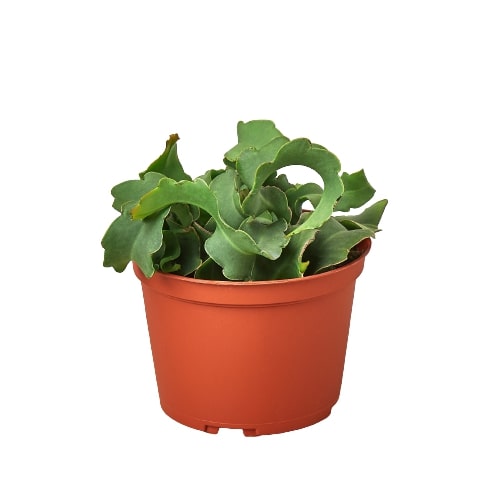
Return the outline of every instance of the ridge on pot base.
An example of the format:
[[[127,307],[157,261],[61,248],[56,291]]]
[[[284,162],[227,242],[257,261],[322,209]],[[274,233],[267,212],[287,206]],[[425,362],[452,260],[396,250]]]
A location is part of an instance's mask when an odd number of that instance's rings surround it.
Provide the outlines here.
[[[372,241],[366,239],[358,245],[361,255],[352,262],[326,273],[289,280],[242,282],[198,280],[171,274],[156,273],[148,280],[134,263],[135,274],[141,280],[156,376],[161,406],[167,415],[185,425],[211,433],[217,433],[220,427],[242,429],[246,436],[280,433],[305,427],[327,418],[340,393],[356,278],[361,274]]]

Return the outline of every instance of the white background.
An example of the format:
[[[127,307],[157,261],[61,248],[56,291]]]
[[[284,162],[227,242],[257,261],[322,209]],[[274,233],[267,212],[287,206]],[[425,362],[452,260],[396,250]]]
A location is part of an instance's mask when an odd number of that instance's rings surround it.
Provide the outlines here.
[[[2,303],[0,321],[0,498],[13,499],[166,499],[301,498],[324,499],[389,499],[500,498],[499,463],[498,239],[499,95],[499,18],[493,0],[455,1],[302,2],[82,1],[4,1],[0,9],[0,119]],[[102,267],[101,237],[114,217],[109,190],[116,183],[135,176],[162,152],[165,138],[174,131],[180,134],[179,153],[186,169],[195,175],[220,166],[223,153],[236,142],[236,121],[269,118],[290,138],[305,136],[337,153],[346,172],[365,168],[371,182],[390,203],[357,287],[342,395],[329,418],[309,428],[281,435],[246,439],[240,431],[222,430],[216,437],[184,427],[165,416],[159,406],[139,283],[130,269],[120,275]]]

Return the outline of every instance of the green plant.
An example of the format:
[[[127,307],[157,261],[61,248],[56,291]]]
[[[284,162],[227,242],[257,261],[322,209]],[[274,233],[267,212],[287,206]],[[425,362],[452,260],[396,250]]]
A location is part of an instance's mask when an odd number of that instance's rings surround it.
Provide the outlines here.
[[[238,143],[224,155],[225,169],[209,171],[193,180],[183,169],[177,154],[177,134],[171,135],[161,156],[134,180],[125,181],[112,188],[113,207],[121,213],[103,236],[104,265],[122,273],[130,261],[134,261],[148,278],[156,271],[175,273],[196,278],[215,280],[272,280],[301,277],[330,270],[354,258],[356,245],[365,238],[374,237],[388,200],[378,201],[357,215],[347,214],[351,209],[363,207],[376,193],[362,170],[352,174],[340,173],[340,163],[336,156],[325,148],[304,138],[289,140],[268,119],[237,123]],[[293,184],[277,170],[290,165],[303,165],[317,172],[323,180],[323,188],[315,183]],[[302,207],[307,199],[315,210],[305,212]],[[331,215],[341,211],[344,215]]]

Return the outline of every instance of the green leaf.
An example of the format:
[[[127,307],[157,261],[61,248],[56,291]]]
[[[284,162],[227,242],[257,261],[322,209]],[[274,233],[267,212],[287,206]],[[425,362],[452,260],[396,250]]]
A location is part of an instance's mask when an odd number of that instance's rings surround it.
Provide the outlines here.
[[[244,253],[259,253],[259,249],[255,243],[247,234],[242,231],[236,230],[227,224],[220,214],[218,202],[214,194],[202,179],[195,179],[195,181],[184,181],[176,182],[168,178],[162,178],[158,184],[158,186],[142,197],[138,204],[132,209],[131,214],[134,219],[144,219],[176,203],[185,203],[197,206],[211,215],[216,224],[216,228],[215,232],[219,231],[221,236],[225,239],[236,249]]]
[[[210,214],[216,223],[216,228],[213,234],[205,241],[205,248],[207,252],[224,270],[224,274],[228,279],[237,280],[245,280],[248,276],[248,268],[252,267],[256,255],[274,256],[282,244],[282,239],[276,238],[279,226],[272,227],[273,242],[267,235],[268,233],[258,232],[252,224],[248,228],[254,229],[255,236],[259,238],[261,246],[245,231],[231,227],[221,217],[216,197],[203,180],[187,181],[176,182],[168,178],[162,178],[157,187],[142,197],[139,203],[131,211],[133,219],[145,219],[175,203],[185,203],[197,206]]]
[[[266,210],[255,217],[255,220],[263,224],[270,224],[276,221],[277,219],[276,215],[268,210]]]
[[[171,206],[169,218],[173,220],[180,226],[185,228],[192,225],[194,221],[198,219],[200,215],[200,209],[192,205],[177,203]]]
[[[238,228],[243,221],[245,217],[241,208],[238,189],[239,185],[239,176],[235,170],[230,169],[225,172],[217,176],[210,184],[210,188],[217,199],[218,209],[220,214],[224,221],[234,228]]]
[[[318,232],[313,242],[309,245],[304,253],[304,260],[309,261],[309,265],[307,270],[307,274],[315,274],[329,269],[346,261],[352,248],[364,239],[373,235],[372,231],[368,229],[363,229],[347,230],[342,224],[332,217],[325,222]]]
[[[270,224],[264,224],[258,221],[254,217],[249,217],[244,221],[240,227],[240,229],[250,236],[256,243],[260,250],[258,254],[272,260],[277,259],[288,242],[285,232],[288,226],[287,222],[283,219],[279,219]]]
[[[205,248],[210,257],[223,269],[224,276],[228,279],[233,280],[247,281],[252,279],[252,269],[255,263],[256,257],[256,253],[242,251],[238,244],[231,244],[233,239],[228,239],[221,229],[218,226],[213,234],[205,243]],[[235,235],[234,239],[241,238],[250,238],[242,231],[235,231]]]
[[[250,187],[255,187],[255,183],[256,173],[258,169],[262,164],[271,163],[275,160],[276,156],[283,145],[290,142],[284,137],[280,137],[275,139],[271,142],[263,146],[259,149],[253,148],[248,148],[241,153],[236,163],[236,167],[244,184]],[[276,174],[277,169],[269,169],[266,177],[260,180],[259,185],[263,185],[270,178]]]
[[[175,233],[181,249],[180,256],[175,260],[180,266],[178,273],[186,276],[190,275],[201,265],[202,261],[200,255],[200,239],[197,233],[193,227],[189,227]]]
[[[170,222],[171,229],[163,231],[163,244],[161,249],[155,254],[155,258],[159,263],[159,267],[162,272],[168,272],[175,273],[186,276],[190,275],[202,264],[200,239],[198,234],[194,227],[182,227]]]
[[[259,149],[276,139],[287,141],[288,139],[278,130],[273,122],[269,120],[255,120],[245,123],[240,120],[237,125],[238,144],[224,154],[224,162],[230,166],[234,166],[236,161],[243,150],[250,148]]]
[[[142,271],[147,277],[151,277],[155,271],[152,259],[152,255],[160,249],[163,239],[162,229],[165,217],[168,212],[168,208],[156,213],[145,221],[131,220],[130,209],[136,204],[132,202],[125,205],[122,213],[110,226],[104,236],[101,243],[105,251],[103,266],[112,267],[118,272],[124,271],[130,261],[135,261]]]
[[[277,187],[286,193],[289,189],[297,187],[294,184],[290,183],[286,175],[287,174],[281,174],[274,177],[269,177],[266,181],[265,185],[271,185]]]
[[[223,281],[227,281],[227,278],[223,274],[222,269],[213,259],[209,258],[202,263],[202,264],[195,272],[194,277],[198,279],[213,280]]]
[[[361,170],[352,174],[343,173],[341,177],[344,187],[344,193],[334,208],[335,211],[347,212],[352,208],[359,208],[371,199],[375,193],[375,189],[370,185],[366,177],[364,170]]]
[[[175,261],[179,256],[181,252],[181,248],[178,240],[175,234],[175,231],[169,230],[163,230],[163,245],[153,257],[153,261],[158,263],[158,266],[162,272],[171,272],[175,264]],[[180,269],[180,265],[176,265],[176,269]]]
[[[258,257],[255,264],[252,277],[253,280],[275,280],[299,278],[303,276],[309,264],[301,259],[306,248],[314,238],[317,230],[310,229],[301,232],[291,237],[289,242],[277,260],[271,261],[262,257]]]
[[[163,273],[172,273],[174,274],[181,269],[181,265],[178,263],[174,261],[170,261],[167,259],[162,259],[160,263],[160,268]]]
[[[203,174],[197,177],[197,179],[201,179],[202,180],[208,185],[210,185],[213,180],[219,175],[220,175],[226,171],[225,169],[212,169],[208,170]]]
[[[273,186],[263,186],[252,192],[252,196],[247,196],[242,205],[243,210],[247,215],[256,217],[265,212],[271,212],[275,214],[277,218],[283,219],[290,223],[291,217],[291,211],[288,205],[287,195],[277,187]]]
[[[144,195],[141,198],[131,212],[134,219],[143,219],[174,204],[181,203],[191,204],[200,207],[211,215],[218,214],[217,200],[205,182],[199,178],[192,181],[176,181],[170,178],[163,177],[154,188]]]
[[[308,183],[306,184],[293,186],[286,191],[288,202],[293,214],[293,223],[298,220],[302,212],[302,206],[304,201],[309,200],[315,208],[318,205],[324,190],[318,184],[312,183]]]
[[[378,225],[387,205],[388,201],[385,199],[377,202],[367,208],[361,213],[357,215],[343,216],[336,216],[335,219],[348,229],[368,229],[372,231],[372,235],[379,230]]]
[[[114,197],[113,208],[121,212],[122,212],[124,205],[130,202],[138,202],[140,198],[156,186],[158,183],[164,176],[159,173],[147,173],[142,180],[131,180],[120,183],[112,188],[111,193]]]
[[[322,225],[330,216],[337,200],[342,194],[344,188],[339,176],[340,162],[334,154],[323,148],[312,145],[308,139],[297,139],[283,144],[272,161],[260,163],[261,157],[258,151],[246,150],[240,155],[236,166],[237,170],[253,177],[253,183],[249,196],[253,196],[271,174],[284,167],[292,165],[304,165],[317,172],[322,178],[324,186],[323,195],[312,215],[302,224],[289,233],[289,237],[306,229],[315,229]]]
[[[172,134],[166,143],[166,147],[163,153],[143,172],[139,174],[142,179],[147,172],[157,172],[162,174],[177,181],[184,180],[191,180],[191,177],[185,173],[177,155],[177,142],[179,138],[178,134]]]

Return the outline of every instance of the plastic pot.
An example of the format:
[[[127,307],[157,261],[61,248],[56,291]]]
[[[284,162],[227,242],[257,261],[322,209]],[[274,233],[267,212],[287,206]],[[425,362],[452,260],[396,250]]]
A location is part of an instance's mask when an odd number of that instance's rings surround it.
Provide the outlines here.
[[[288,280],[247,282],[208,281],[158,273],[148,280],[134,264],[135,275],[141,280],[155,370],[161,406],[167,415],[186,426],[216,434],[220,427],[242,429],[246,436],[280,433],[306,427],[326,418],[339,398],[356,280],[361,273],[372,242],[368,239],[360,243],[361,256],[346,265],[325,273],[308,277]]]

